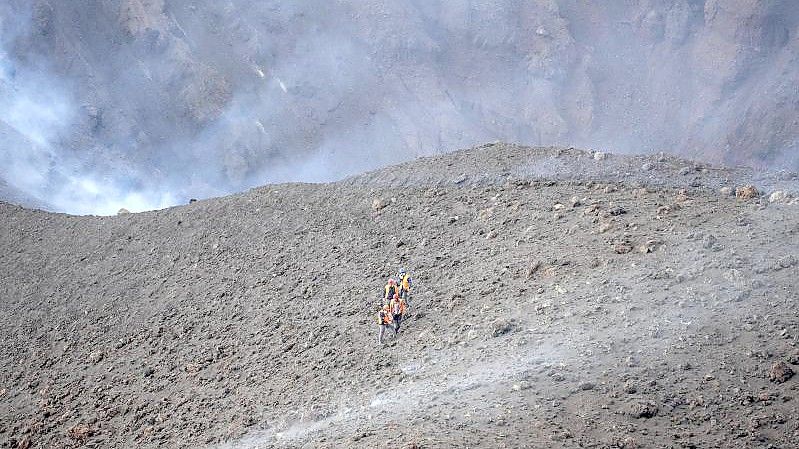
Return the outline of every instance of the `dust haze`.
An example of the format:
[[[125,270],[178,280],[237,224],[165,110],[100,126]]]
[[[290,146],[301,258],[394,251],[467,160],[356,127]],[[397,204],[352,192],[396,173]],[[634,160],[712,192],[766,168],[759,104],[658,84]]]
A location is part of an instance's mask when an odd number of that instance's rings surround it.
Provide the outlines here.
[[[520,2],[361,2],[143,1],[137,0],[66,2],[7,0],[0,7],[0,154],[3,200],[77,214],[112,214],[123,207],[133,211],[161,208],[198,198],[222,195],[271,182],[333,180],[389,164],[497,139],[536,145],[560,144],[631,153],[669,152],[711,162],[797,169],[798,39],[799,11],[791,1],[633,1],[588,5],[572,0]]]

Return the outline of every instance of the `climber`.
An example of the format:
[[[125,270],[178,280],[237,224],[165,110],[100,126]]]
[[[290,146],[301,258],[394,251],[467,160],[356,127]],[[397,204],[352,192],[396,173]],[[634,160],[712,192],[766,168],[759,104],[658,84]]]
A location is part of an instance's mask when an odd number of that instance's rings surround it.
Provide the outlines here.
[[[399,294],[399,287],[395,279],[390,278],[384,288],[384,295],[383,299],[387,302],[393,298],[395,294]]]
[[[410,298],[410,292],[412,285],[412,280],[410,276],[403,267],[401,268],[398,273],[397,277],[400,289],[400,297],[404,299],[407,303]]]
[[[382,344],[384,335],[386,330],[392,323],[392,316],[391,311],[388,305],[384,305],[378,313],[378,317],[379,333],[378,340],[380,344]]]
[[[406,305],[405,300],[400,297],[399,294],[395,294],[390,304],[390,309],[392,320],[394,324],[394,329],[395,335],[398,333],[403,316],[406,310]]]

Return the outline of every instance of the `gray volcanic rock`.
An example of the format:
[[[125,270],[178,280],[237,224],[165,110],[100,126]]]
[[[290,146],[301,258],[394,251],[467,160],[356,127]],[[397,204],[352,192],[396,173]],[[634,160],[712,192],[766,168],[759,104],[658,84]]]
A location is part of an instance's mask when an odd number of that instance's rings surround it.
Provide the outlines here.
[[[146,195],[149,208],[161,207],[155,193],[169,191],[168,204],[237,191],[268,182],[333,180],[390,164],[497,139],[540,145],[575,145],[598,148],[593,159],[604,163],[607,150],[626,153],[672,152],[704,162],[797,168],[799,57],[799,11],[794,1],[708,0],[597,2],[566,0],[455,2],[346,1],[292,4],[281,1],[127,0],[76,2],[6,0],[0,9],[8,24],[0,36],[0,96],[0,120],[31,133],[45,131],[55,171],[33,192],[42,199],[76,178],[90,177],[115,205],[107,210],[130,209],[128,192]],[[22,154],[19,148],[0,141],[0,153]],[[61,210],[78,211],[66,198],[56,205]],[[696,176],[694,167],[685,166],[683,176]]]
[[[798,254],[799,206],[717,194],[720,181],[737,182],[737,171],[708,166],[696,173],[700,187],[689,187],[684,176],[673,176],[687,161],[666,162],[614,155],[597,161],[590,152],[497,144],[412,162],[332,184],[281,184],[159,211],[106,217],[81,217],[28,210],[0,203],[0,315],[0,430],[0,444],[21,447],[197,447],[220,448],[322,447],[550,447],[599,446],[658,447],[667,442],[688,447],[790,447],[799,437],[795,403],[796,376],[772,383],[766,371],[778,360],[795,361],[798,318],[794,288],[797,264],[777,263],[776,256]],[[379,346],[375,321],[385,278],[405,266],[415,277],[409,316],[398,336]],[[543,160],[576,163],[566,180],[530,169]],[[646,162],[655,167],[628,182],[616,174]],[[614,252],[618,240],[635,248],[653,242],[647,251]],[[576,196],[585,206],[552,209]],[[612,221],[613,226],[599,233],[601,220]],[[373,209],[376,197],[389,205]],[[658,208],[677,205],[665,215]],[[707,249],[705,235],[716,242]]]

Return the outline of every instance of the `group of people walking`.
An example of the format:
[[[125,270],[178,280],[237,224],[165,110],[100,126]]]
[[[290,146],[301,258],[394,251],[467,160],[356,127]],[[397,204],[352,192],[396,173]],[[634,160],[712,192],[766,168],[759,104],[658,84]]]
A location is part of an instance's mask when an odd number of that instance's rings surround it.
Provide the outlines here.
[[[378,342],[382,344],[385,333],[388,329],[392,328],[396,336],[399,332],[401,323],[403,318],[407,311],[410,298],[410,292],[412,285],[412,281],[410,276],[404,269],[400,269],[396,276],[388,279],[388,281],[384,288],[382,308],[378,312],[377,322],[379,326]]]

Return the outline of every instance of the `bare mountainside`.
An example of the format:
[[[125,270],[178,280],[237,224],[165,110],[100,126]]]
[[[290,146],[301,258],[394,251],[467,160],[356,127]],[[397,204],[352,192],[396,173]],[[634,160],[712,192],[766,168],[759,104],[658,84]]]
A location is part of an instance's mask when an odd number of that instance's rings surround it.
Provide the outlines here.
[[[394,167],[331,184],[282,184],[160,211],[105,217],[78,217],[0,205],[0,280],[0,352],[0,443],[10,447],[199,447],[218,448],[317,447],[795,447],[798,436],[799,318],[795,285],[799,258],[799,206],[791,197],[796,176],[717,168],[669,157],[625,157],[557,148],[531,148],[494,144]],[[374,318],[384,278],[401,266],[410,270],[417,280],[409,316],[400,337],[378,346]],[[757,181],[763,196],[742,187],[736,196],[719,190]],[[779,184],[779,194],[765,181]]]

